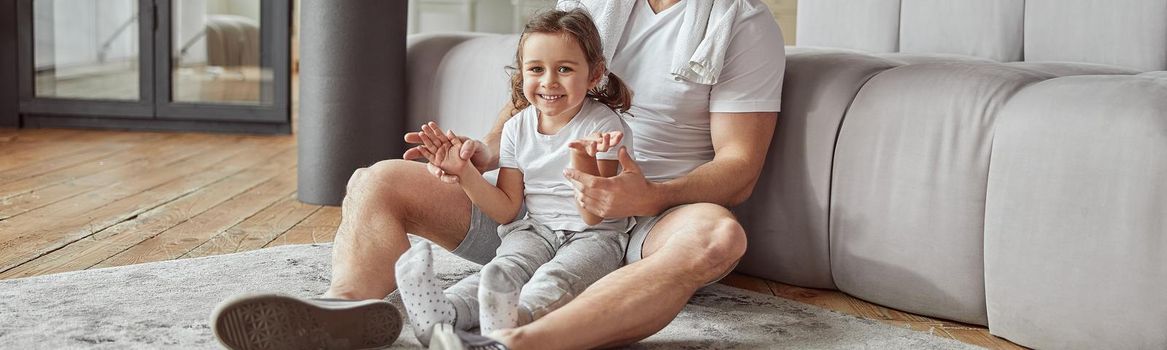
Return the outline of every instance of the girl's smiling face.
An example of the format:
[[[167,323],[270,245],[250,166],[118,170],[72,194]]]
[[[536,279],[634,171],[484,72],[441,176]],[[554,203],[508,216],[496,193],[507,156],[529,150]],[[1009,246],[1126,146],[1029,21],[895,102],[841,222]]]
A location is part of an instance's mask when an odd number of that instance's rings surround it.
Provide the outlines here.
[[[578,43],[571,36],[558,33],[529,33],[522,44],[523,96],[545,116],[552,117],[572,117],[579,111],[588,91],[598,83],[601,74],[592,74],[584,52]]]

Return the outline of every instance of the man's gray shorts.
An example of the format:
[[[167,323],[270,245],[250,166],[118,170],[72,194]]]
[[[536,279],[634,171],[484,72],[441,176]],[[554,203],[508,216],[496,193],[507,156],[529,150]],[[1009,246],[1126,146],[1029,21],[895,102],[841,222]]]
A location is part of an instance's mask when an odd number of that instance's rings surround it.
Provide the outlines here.
[[[452,253],[467,260],[483,265],[493,259],[501,242],[497,230],[500,225],[474,205],[471,210],[470,227],[464,239]],[[649,217],[636,217],[636,224],[630,232],[629,244],[625,256],[625,265],[641,260],[642,256],[643,245],[649,232],[659,219],[675,208],[664,211],[661,215]],[[520,211],[517,218],[523,218],[526,214],[525,205]]]

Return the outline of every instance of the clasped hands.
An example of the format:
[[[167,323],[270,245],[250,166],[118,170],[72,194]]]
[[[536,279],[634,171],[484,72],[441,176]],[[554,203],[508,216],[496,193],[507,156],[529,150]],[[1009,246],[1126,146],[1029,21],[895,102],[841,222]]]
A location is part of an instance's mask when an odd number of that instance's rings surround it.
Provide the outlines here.
[[[614,177],[604,177],[588,174],[573,168],[564,169],[563,174],[574,186],[577,205],[598,216],[608,218],[657,215],[663,209],[659,199],[658,184],[649,182],[625,148],[621,147],[617,153],[622,170]],[[420,131],[405,134],[405,142],[419,145],[411,148],[404,155],[405,159],[428,159],[427,170],[445,184],[458,184],[460,176],[472,175],[468,171],[484,172],[494,167],[489,148],[479,141],[455,134],[452,130],[443,131],[435,122],[423,124]],[[619,132],[595,134],[590,137],[569,142],[573,155],[586,156],[594,160],[597,153],[608,151],[622,140],[623,134]]]

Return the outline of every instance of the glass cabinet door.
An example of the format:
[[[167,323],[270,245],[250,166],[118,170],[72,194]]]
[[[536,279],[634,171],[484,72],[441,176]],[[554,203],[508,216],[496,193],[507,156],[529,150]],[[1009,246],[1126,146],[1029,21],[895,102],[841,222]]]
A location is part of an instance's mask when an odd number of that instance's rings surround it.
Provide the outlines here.
[[[159,32],[159,46],[165,50],[165,59],[157,62],[157,73],[159,77],[159,118],[180,118],[225,119],[259,121],[278,121],[287,119],[289,48],[289,12],[288,1],[254,0],[172,0],[163,2],[160,11],[169,14],[160,20],[161,28],[168,28],[167,33]]]
[[[31,21],[32,36],[23,36],[20,45],[24,54],[21,61],[22,109],[35,113],[150,117],[153,113],[153,95],[150,71],[152,67],[152,41],[146,40],[152,36],[153,16],[141,16],[142,8],[152,9],[152,1],[132,0],[35,0],[20,2],[19,10],[28,16],[21,16],[20,21]]]

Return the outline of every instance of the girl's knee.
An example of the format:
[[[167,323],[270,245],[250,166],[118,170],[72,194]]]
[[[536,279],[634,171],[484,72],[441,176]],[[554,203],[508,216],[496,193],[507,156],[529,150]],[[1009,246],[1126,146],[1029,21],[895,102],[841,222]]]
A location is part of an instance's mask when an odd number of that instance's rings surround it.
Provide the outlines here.
[[[488,271],[487,266],[492,267],[488,270],[492,271],[490,278],[505,278],[520,285],[524,284],[529,281],[534,273],[534,269],[521,259],[513,256],[497,256],[483,267],[483,271]],[[485,272],[482,278],[487,278]]]

